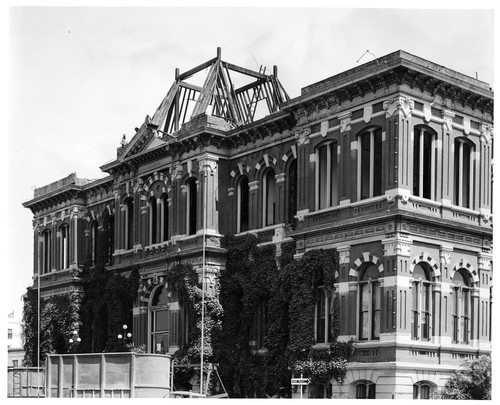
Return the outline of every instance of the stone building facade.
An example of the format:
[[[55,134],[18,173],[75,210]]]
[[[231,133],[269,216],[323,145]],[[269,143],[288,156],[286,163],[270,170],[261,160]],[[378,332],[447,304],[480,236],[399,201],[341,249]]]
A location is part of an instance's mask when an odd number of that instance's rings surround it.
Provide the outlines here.
[[[173,352],[186,341],[186,314],[161,275],[177,262],[191,263],[202,276],[202,263],[208,292],[226,263],[221,237],[252,232],[263,243],[275,244],[279,253],[282,242],[295,241],[297,258],[310,249],[336,248],[341,259],[334,289],[340,300],[340,340],[356,339],[357,356],[349,365],[345,384],[324,387],[325,396],[358,398],[424,398],[433,396],[462,360],[491,352],[493,93],[488,84],[400,50],[301,89],[301,95],[289,100],[277,77],[277,68],[269,75],[228,64],[217,57],[184,74],[177,72],[174,84],[151,119],[149,115],[131,140],[118,147],[116,160],[101,167],[109,176],[92,182],[71,176],[36,190],[34,199],[23,204],[34,212],[35,277],[40,274],[42,296],[82,290],[79,274],[83,260],[94,260],[98,243],[106,245],[107,268],[125,274],[138,265],[142,285],[134,312],[133,338],[151,351]],[[317,347],[329,345],[330,299],[321,293],[316,310],[315,333]],[[186,83],[186,79],[208,67],[208,75],[202,88]],[[235,90],[229,84],[229,73],[251,77],[251,82]],[[257,103],[265,106],[265,117],[256,119]]]

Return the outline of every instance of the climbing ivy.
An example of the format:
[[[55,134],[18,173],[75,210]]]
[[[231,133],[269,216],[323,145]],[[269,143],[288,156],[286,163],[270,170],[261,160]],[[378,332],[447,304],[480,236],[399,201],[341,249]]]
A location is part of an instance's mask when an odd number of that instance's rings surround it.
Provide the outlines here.
[[[298,260],[294,260],[295,246],[293,242],[281,245],[281,255],[277,257],[274,245],[261,245],[255,236],[247,234],[239,237],[225,237],[222,244],[227,250],[226,269],[220,273],[220,299],[224,312],[221,331],[214,337],[214,353],[223,381],[232,397],[263,397],[290,396],[290,378],[297,372],[307,373],[315,384],[334,379],[341,381],[345,373],[345,359],[348,352],[337,347],[338,343],[332,344],[322,358],[311,349],[314,344],[314,312],[319,286],[324,287],[327,293],[332,295],[338,260],[337,250],[317,250],[308,252]],[[264,350],[254,350],[249,344],[251,326],[258,308],[267,308],[267,320]],[[338,299],[333,298],[333,318],[331,334],[336,339],[339,330]]]

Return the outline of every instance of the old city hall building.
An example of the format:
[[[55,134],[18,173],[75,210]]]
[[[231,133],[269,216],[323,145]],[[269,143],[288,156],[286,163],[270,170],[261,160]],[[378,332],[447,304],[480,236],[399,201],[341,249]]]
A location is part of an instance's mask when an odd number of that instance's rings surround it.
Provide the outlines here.
[[[209,293],[225,263],[225,251],[220,242],[224,235],[256,234],[262,244],[275,244],[278,254],[282,243],[294,240],[296,259],[311,249],[336,248],[340,257],[334,292],[340,303],[340,341],[355,339],[357,351],[342,385],[332,382],[331,396],[358,398],[428,398],[438,391],[461,361],[491,352],[493,92],[488,84],[400,50],[303,88],[299,97],[290,99],[278,79],[276,67],[271,74],[246,69],[223,61],[219,49],[216,57],[184,73],[176,71],[174,83],[152,117],[147,116],[130,141],[123,140],[115,160],[100,167],[108,176],[91,182],[72,175],[34,191],[34,198],[23,205],[34,213],[34,280],[40,275],[42,297],[83,290],[79,267],[89,258],[95,260],[99,232],[106,236],[107,269],[126,275],[134,265],[140,269],[140,288],[133,309],[135,343],[146,345],[148,351],[174,352],[186,342],[187,326],[183,309],[161,275],[177,262],[191,263],[200,275],[204,258],[206,287]],[[320,294],[315,314],[315,337],[317,346],[329,344],[329,298]],[[190,77],[205,74],[202,86],[190,83]]]

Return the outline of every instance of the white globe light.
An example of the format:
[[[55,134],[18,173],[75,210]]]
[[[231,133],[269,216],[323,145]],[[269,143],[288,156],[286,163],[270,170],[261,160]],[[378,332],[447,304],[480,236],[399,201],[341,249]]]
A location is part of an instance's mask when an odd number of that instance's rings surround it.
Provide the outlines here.
[[[118,339],[122,339],[123,336],[120,334],[118,334]]]
[[[77,342],[80,342],[81,340],[81,339],[79,336],[77,339]]]
[[[77,335],[78,333],[75,329],[73,332],[73,335]]]
[[[127,337],[130,338],[132,337],[132,335],[129,331],[129,333],[127,333]]]
[[[125,330],[129,327],[125,324],[123,326],[124,331]]]
[[[73,339],[69,339],[69,343],[73,343]]]

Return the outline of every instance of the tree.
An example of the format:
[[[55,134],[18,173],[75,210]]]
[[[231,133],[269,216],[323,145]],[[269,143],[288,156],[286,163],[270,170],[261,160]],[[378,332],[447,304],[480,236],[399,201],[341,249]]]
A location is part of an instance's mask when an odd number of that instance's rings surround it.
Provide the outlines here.
[[[477,400],[491,400],[491,358],[488,356],[482,356],[476,359],[463,362],[460,368],[455,371],[445,385],[442,395],[442,399]]]

